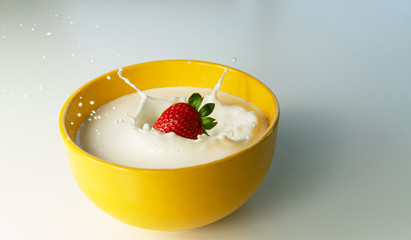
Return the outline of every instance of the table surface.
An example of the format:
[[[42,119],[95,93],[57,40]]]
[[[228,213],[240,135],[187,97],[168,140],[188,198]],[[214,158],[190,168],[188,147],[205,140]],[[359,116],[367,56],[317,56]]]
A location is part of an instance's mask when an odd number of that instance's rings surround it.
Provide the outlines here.
[[[0,0],[0,107],[1,115],[0,134],[0,239],[288,239],[374,239],[411,239],[411,126],[411,1],[327,0],[221,1],[160,1],[154,0],[122,1],[10,1]],[[62,141],[58,131],[58,115],[63,104],[70,94],[89,80],[121,66],[162,59],[194,59],[221,63],[247,72],[264,82],[278,97],[281,108],[277,145],[273,163],[264,182],[246,204],[229,216],[215,223],[195,230],[175,232],[160,232],[141,229],[127,225],[112,218],[93,205],[81,191],[72,177],[64,154]]]

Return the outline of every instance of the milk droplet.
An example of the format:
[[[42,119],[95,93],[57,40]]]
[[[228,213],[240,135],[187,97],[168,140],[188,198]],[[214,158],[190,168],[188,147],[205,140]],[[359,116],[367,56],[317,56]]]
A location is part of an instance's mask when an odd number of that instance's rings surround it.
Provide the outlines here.
[[[67,140],[71,140],[70,137],[67,137]]]
[[[74,57],[76,56],[75,53],[72,53],[71,56]]]
[[[41,91],[43,87],[41,86],[43,85],[39,85],[38,87],[38,91],[39,89]]]
[[[13,95],[13,92],[11,90],[9,94],[12,95]]]
[[[112,78],[109,76],[107,76],[107,80],[110,80]]]
[[[92,110],[92,114],[96,114],[96,111],[94,110]]]
[[[26,93],[25,95],[24,93],[23,98],[27,98],[28,97]]]
[[[90,101],[90,104],[93,105],[96,103],[94,101]]]
[[[58,14],[53,15],[56,17],[58,17]]]
[[[42,59],[46,59],[46,56],[42,56]]]
[[[51,35],[51,32],[47,32],[46,35],[49,36]]]
[[[80,96],[79,99],[82,99],[82,96]]]
[[[31,28],[32,31],[35,31],[35,28]]]
[[[71,125],[74,125],[74,122],[70,122]]]
[[[112,109],[115,110],[116,108],[117,107],[113,106]]]
[[[71,19],[71,16],[66,17],[69,19]]]
[[[73,21],[70,21],[70,24],[73,24]]]
[[[88,121],[92,121],[92,119],[90,118],[88,118]]]
[[[232,61],[234,64],[237,60],[237,58],[235,57],[234,58],[233,56]]]
[[[99,28],[99,25],[95,25],[96,28]]]
[[[191,61],[188,61],[188,64],[191,64]]]
[[[78,113],[77,116],[80,117],[83,115],[80,113]]]
[[[7,37],[3,35],[2,38],[3,39],[5,39]]]
[[[101,119],[101,116],[99,115],[98,114],[97,119]]]
[[[83,105],[81,101],[78,105],[79,107],[83,107],[81,106]]]
[[[23,24],[19,24],[20,27],[23,27]]]

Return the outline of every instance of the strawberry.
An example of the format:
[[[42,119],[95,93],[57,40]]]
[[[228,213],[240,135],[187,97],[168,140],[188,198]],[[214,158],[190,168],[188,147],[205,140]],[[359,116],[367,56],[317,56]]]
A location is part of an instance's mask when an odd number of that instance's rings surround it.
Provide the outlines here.
[[[165,133],[173,132],[178,135],[185,138],[194,139],[198,139],[198,135],[204,134],[208,135],[207,131],[213,128],[217,123],[213,118],[207,116],[211,114],[214,109],[215,105],[214,103],[210,103],[206,104],[199,110],[198,109],[203,101],[203,97],[198,93],[193,93],[189,99],[188,103],[184,103],[182,102],[173,104],[162,113],[153,126],[153,128]]]

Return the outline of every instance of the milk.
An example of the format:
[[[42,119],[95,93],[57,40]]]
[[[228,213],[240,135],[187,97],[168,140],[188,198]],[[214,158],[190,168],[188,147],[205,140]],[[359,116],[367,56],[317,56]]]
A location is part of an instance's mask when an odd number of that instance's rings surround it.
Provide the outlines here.
[[[214,89],[186,87],[178,87],[160,88],[141,91],[126,79],[121,76],[121,68],[118,75],[138,92],[116,99],[100,107],[89,116],[80,127],[75,141],[82,149],[95,156],[106,161],[119,165],[138,168],[161,169],[170,169],[188,167],[212,162],[240,151],[255,144],[264,134],[267,128],[267,122],[261,111],[250,103],[238,97],[219,91],[224,73]],[[162,133],[152,127],[163,111],[173,104],[179,102],[186,102],[192,93],[200,93],[204,98],[202,105],[210,102],[215,103],[214,111],[210,116],[218,122],[214,128],[208,131],[209,136],[202,134],[195,140],[184,138],[172,133]]]

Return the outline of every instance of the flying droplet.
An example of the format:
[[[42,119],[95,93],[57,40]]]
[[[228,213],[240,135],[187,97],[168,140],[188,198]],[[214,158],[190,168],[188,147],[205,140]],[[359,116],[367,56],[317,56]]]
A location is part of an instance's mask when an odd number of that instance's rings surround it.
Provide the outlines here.
[[[234,64],[237,60],[237,58],[235,57],[234,58],[233,56],[232,61]]]
[[[83,107],[81,106],[83,105],[81,101],[78,105],[79,107]]]
[[[47,32],[46,35],[49,36],[51,35],[51,32]]]
[[[109,76],[107,76],[107,80],[110,80],[112,78]]]
[[[90,101],[90,104],[93,105],[96,103],[94,101]]]
[[[77,116],[80,117],[83,115],[80,113],[78,113]]]

